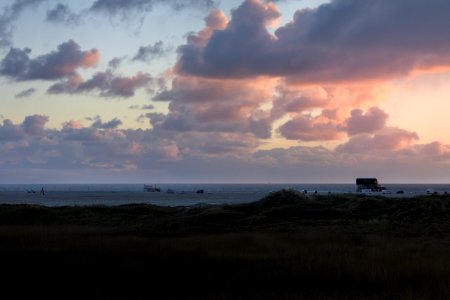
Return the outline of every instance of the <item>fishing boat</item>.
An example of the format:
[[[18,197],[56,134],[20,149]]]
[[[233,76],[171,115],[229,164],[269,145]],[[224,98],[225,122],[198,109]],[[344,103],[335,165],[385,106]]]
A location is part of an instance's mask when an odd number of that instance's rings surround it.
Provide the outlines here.
[[[159,192],[161,191],[160,188],[157,187],[153,184],[144,184],[144,191],[149,192]]]

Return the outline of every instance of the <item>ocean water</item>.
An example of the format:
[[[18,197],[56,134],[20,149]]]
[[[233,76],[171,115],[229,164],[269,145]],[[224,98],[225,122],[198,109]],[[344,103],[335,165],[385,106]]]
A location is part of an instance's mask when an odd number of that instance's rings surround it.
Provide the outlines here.
[[[211,205],[220,204],[233,204],[246,203],[259,200],[270,192],[285,189],[294,189],[308,193],[331,194],[353,193],[357,190],[355,184],[157,184],[156,187],[160,188],[161,192],[145,192],[143,184],[4,184],[0,185],[0,204],[34,204],[52,206],[97,205],[119,205],[136,203],[172,206]],[[428,188],[440,194],[450,193],[450,184],[384,184],[386,188],[396,195],[398,191],[403,191],[402,197],[407,197],[425,194]],[[45,195],[39,194],[43,187]],[[205,193],[196,193],[201,189]]]

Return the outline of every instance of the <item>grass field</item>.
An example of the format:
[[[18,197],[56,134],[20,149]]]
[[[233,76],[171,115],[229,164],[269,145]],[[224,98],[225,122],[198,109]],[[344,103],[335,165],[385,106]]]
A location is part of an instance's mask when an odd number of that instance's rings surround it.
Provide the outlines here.
[[[294,191],[278,191],[257,202],[241,205],[177,208],[136,205],[113,207],[82,207],[0,206],[0,252],[2,273],[7,275],[2,282],[3,293],[12,292],[18,299],[23,296],[84,299],[272,299],[450,299],[450,198],[439,196],[404,199],[395,199],[349,196],[331,196],[307,197]]]

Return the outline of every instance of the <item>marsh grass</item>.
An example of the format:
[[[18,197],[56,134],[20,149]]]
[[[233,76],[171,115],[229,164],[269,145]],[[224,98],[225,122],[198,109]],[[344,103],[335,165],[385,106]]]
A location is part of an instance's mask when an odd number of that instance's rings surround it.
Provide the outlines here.
[[[196,208],[164,208],[148,206],[50,208],[31,206],[0,206],[0,265],[3,273],[8,275],[2,284],[3,292],[13,292],[17,298],[39,296],[62,299],[285,299],[450,299],[450,242],[448,214],[449,202],[448,198],[430,198],[402,200],[346,197],[325,197],[309,198],[287,191],[272,194],[260,202],[245,205]]]

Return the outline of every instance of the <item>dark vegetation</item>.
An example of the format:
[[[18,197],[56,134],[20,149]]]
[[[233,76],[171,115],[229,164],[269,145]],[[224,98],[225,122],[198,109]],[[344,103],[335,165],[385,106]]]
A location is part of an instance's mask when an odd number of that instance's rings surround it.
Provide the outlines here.
[[[384,299],[450,299],[450,197],[437,195],[412,198],[397,199],[345,195],[307,196],[289,189],[270,194],[258,202],[241,205],[186,207],[176,208],[145,205],[66,207],[53,208],[27,205],[0,205],[0,266],[5,279],[2,283],[3,293],[12,292],[18,299],[27,296],[65,299],[70,298],[95,299]]]

